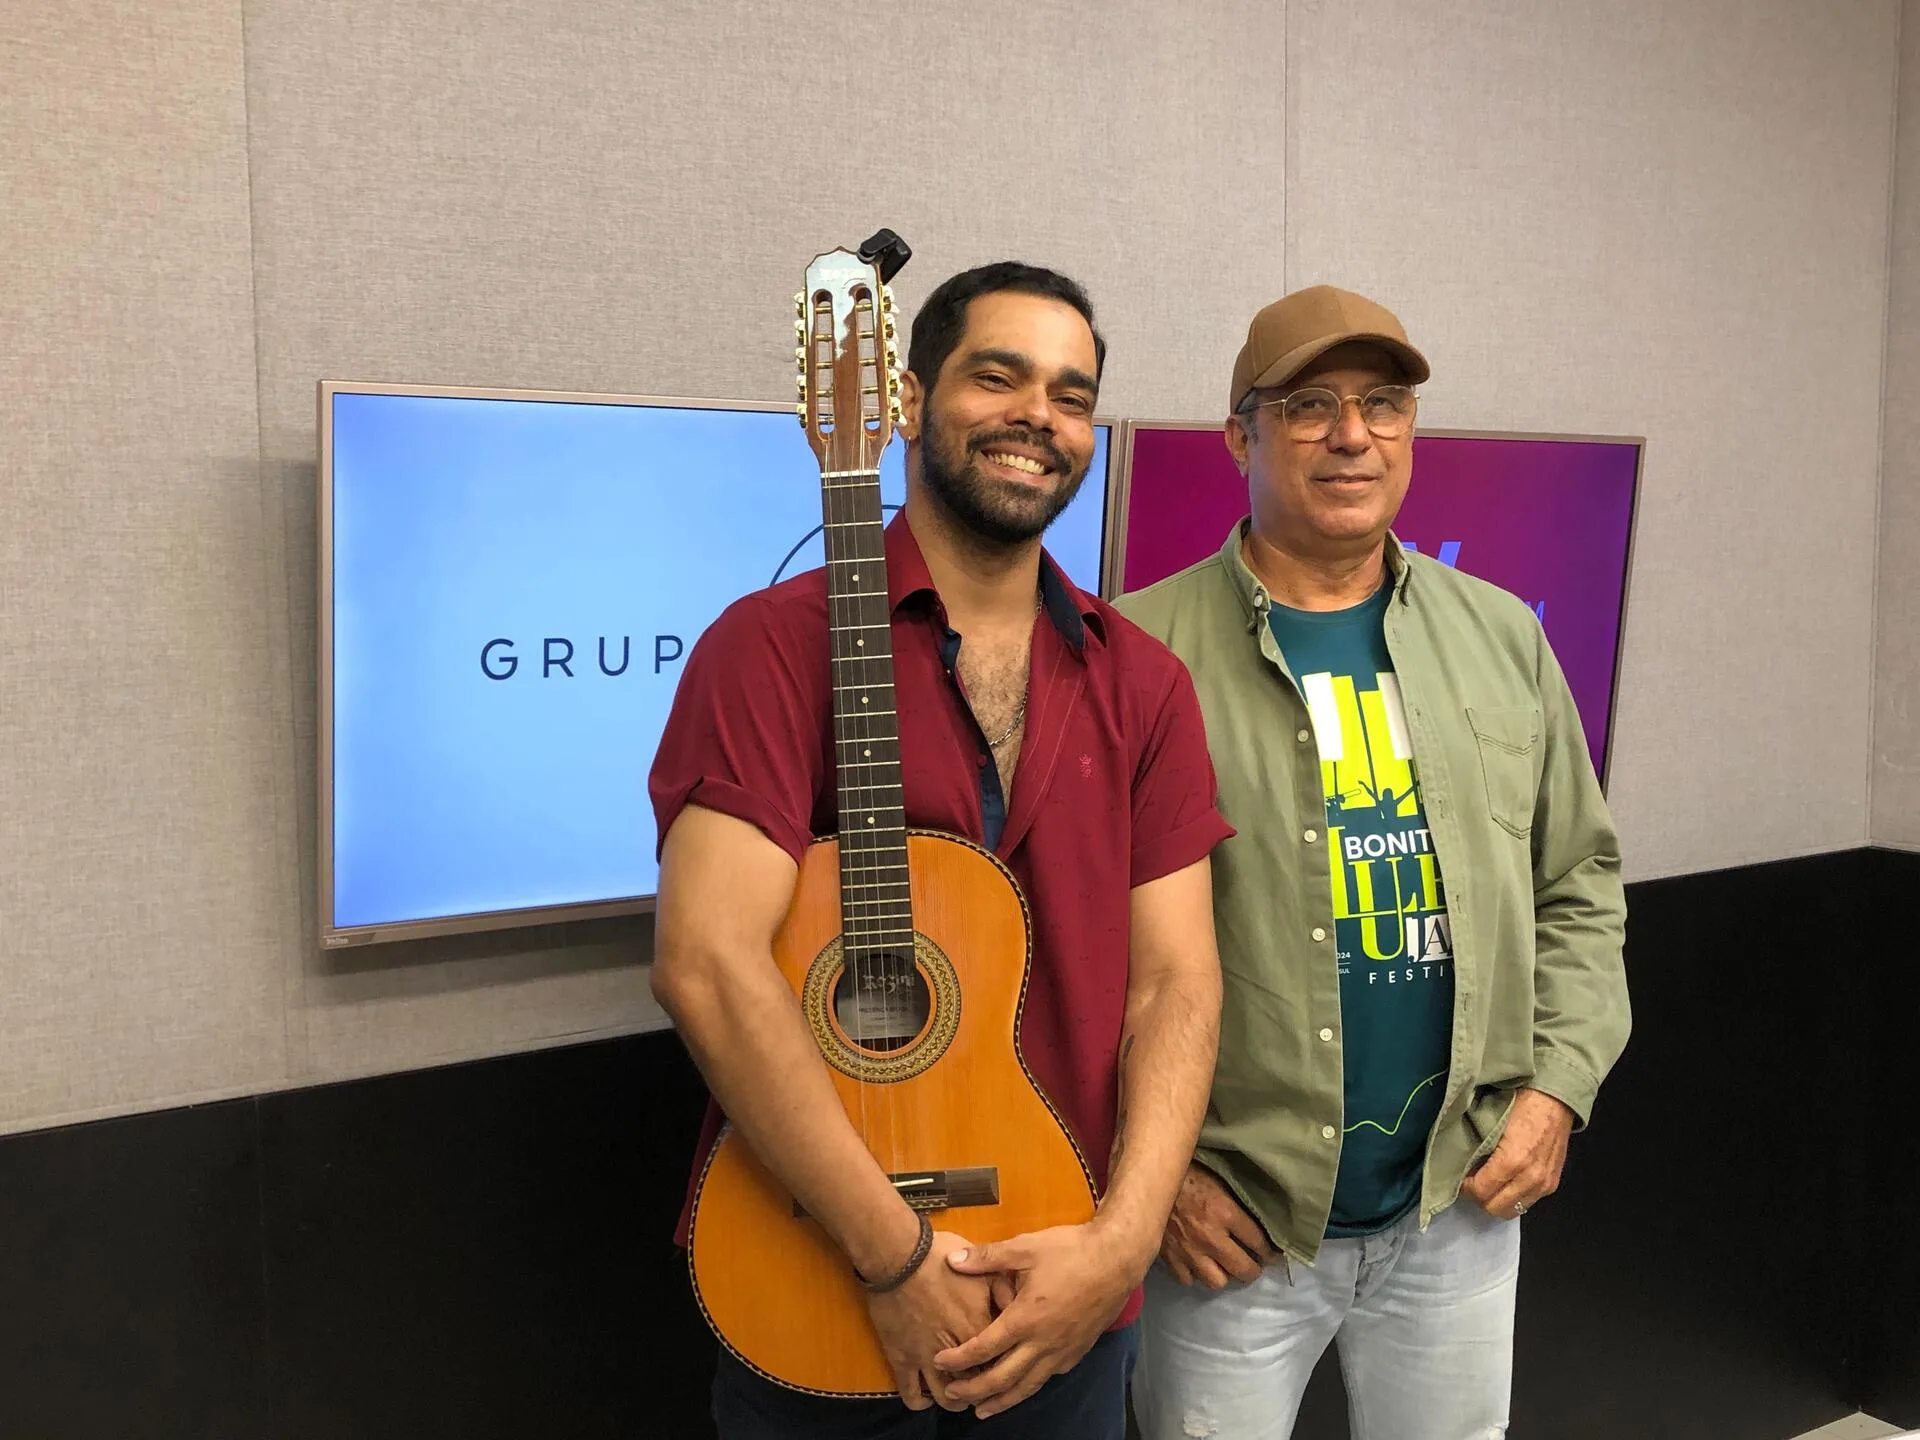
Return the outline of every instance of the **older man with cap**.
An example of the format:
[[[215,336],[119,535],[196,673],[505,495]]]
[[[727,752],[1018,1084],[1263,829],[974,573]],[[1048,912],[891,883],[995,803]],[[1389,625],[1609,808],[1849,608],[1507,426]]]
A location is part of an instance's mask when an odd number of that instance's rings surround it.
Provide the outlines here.
[[[1322,285],[1289,295],[1256,314],[1234,367],[1225,442],[1248,482],[1250,510],[1214,556],[1118,603],[1185,661],[1198,688],[1226,817],[1239,833],[1214,852],[1215,913],[1226,992],[1217,1066],[1205,1128],[1148,1284],[1134,1397],[1145,1440],[1288,1437],[1309,1375],[1329,1342],[1338,1342],[1355,1440],[1477,1440],[1506,1433],[1521,1216],[1557,1188],[1572,1131],[1581,1128],[1629,1033],[1618,846],[1570,693],[1535,614],[1516,597],[1401,547],[1390,530],[1411,478],[1416,390],[1430,368],[1390,311],[1361,296]]]

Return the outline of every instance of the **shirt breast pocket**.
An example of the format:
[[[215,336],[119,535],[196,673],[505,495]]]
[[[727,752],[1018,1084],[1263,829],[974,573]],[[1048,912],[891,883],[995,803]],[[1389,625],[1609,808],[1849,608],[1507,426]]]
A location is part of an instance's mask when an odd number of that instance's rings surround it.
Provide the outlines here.
[[[1530,836],[1537,791],[1536,766],[1540,735],[1540,712],[1535,706],[1491,708],[1468,707],[1467,715],[1476,739],[1491,817],[1517,839]]]

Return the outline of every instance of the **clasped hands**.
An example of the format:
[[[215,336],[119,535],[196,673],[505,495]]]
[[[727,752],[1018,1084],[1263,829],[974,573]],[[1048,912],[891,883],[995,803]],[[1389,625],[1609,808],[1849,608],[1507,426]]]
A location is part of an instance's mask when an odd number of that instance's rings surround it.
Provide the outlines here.
[[[1075,1366],[1120,1312],[1152,1257],[1137,1253],[1095,1220],[1085,1224],[1051,1228],[993,1243],[974,1244],[950,1232],[936,1231],[929,1255],[912,1277],[895,1291],[870,1297],[869,1308],[904,1404],[919,1411],[935,1404],[955,1412],[971,1407],[981,1419],[1005,1411],[1035,1393],[1046,1380]]]
[[[1028,1399],[1048,1379],[1073,1367],[1118,1315],[1148,1263],[1097,1220],[1081,1225],[1057,1227],[995,1243],[971,1244],[961,1236],[937,1230],[927,1259],[899,1290],[870,1298],[870,1309],[904,1403],[916,1411],[937,1404],[953,1412],[971,1407],[983,1419]],[[1251,1282],[1279,1255],[1263,1231],[1213,1173],[1196,1164],[1189,1169],[1159,1242],[1159,1255],[1179,1284],[1222,1288],[1232,1280]],[[1518,1094],[1500,1144],[1462,1186],[1462,1194],[1496,1217],[1513,1217],[1558,1187],[1574,1119],[1572,1110],[1545,1093],[1526,1088]]]

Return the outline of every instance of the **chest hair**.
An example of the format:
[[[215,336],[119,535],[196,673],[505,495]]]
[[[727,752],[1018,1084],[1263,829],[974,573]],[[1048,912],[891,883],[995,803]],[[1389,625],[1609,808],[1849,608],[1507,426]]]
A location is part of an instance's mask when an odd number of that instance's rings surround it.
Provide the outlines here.
[[[1023,711],[1028,702],[1031,631],[1012,637],[994,637],[979,641],[969,638],[962,645],[957,675],[979,726],[990,741],[999,741],[992,751],[1000,778],[1002,793],[1010,803],[1013,778],[1027,727]]]

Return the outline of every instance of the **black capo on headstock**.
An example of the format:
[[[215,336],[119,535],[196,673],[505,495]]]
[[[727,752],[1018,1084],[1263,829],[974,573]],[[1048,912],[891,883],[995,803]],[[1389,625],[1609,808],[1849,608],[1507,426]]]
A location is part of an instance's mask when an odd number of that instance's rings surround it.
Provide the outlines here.
[[[878,264],[878,271],[882,284],[889,283],[911,257],[912,252],[906,242],[890,229],[882,228],[860,245],[857,254],[863,262]]]

